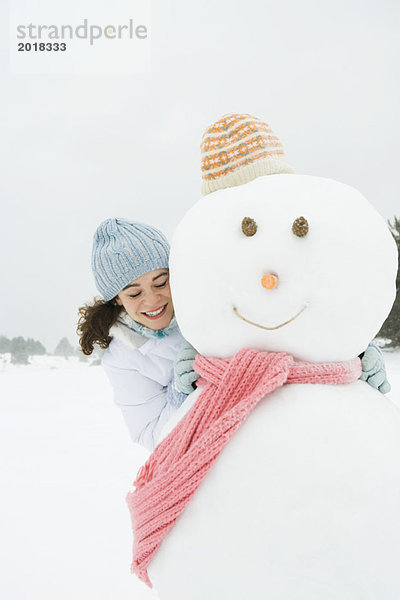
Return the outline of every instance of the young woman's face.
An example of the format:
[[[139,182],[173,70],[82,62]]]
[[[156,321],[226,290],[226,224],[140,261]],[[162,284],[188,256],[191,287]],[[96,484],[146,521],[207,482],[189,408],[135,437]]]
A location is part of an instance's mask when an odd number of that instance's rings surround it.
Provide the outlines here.
[[[120,292],[116,298],[117,303],[124,308],[131,318],[151,329],[156,330],[162,329],[168,326],[173,316],[173,308],[169,283],[169,274],[168,269],[158,269],[149,272],[134,280]]]

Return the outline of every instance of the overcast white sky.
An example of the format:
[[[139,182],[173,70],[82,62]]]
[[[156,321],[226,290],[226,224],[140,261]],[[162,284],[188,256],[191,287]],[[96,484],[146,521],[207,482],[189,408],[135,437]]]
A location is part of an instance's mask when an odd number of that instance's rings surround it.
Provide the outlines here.
[[[313,0],[223,0],[215,1],[161,0],[153,2],[151,27],[152,67],[150,75],[13,75],[9,73],[7,4],[1,0],[1,233],[0,237],[1,285],[0,334],[32,336],[41,340],[50,351],[64,334],[73,342],[77,307],[96,293],[90,269],[91,238],[100,221],[114,215],[155,224],[170,236],[185,211],[200,197],[199,145],[204,128],[227,112],[247,112],[266,120],[282,141],[288,159],[297,172],[337,179],[358,188],[386,218],[400,215],[399,186],[400,26],[400,3],[396,0],[337,0],[329,2]]]

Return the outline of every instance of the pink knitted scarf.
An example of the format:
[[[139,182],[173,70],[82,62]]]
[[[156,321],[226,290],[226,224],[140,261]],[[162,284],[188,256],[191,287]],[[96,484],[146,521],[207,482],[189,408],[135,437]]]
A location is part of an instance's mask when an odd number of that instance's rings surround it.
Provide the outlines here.
[[[171,528],[194,494],[208,471],[226,444],[261,399],[266,395],[286,383],[310,383],[337,384],[353,382],[361,376],[361,362],[359,358],[346,362],[318,364],[295,361],[291,355],[284,353],[266,352],[244,349],[236,353],[232,359],[207,358],[197,354],[194,367],[201,376],[197,383],[204,389],[193,406],[171,432],[155,449],[145,464],[139,471],[135,483],[135,491],[128,494],[127,501],[131,514],[134,537],[134,552],[132,571],[150,587],[152,586],[147,573],[147,567],[164,537]]]

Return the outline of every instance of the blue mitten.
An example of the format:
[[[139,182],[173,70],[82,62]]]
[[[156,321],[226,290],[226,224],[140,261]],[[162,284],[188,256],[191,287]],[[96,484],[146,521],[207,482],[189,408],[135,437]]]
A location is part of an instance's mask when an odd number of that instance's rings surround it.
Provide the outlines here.
[[[167,399],[168,403],[176,409],[178,409],[187,398],[187,394],[182,392],[177,389],[173,377],[168,384],[166,392],[167,392]]]
[[[189,342],[185,342],[180,349],[174,362],[174,383],[178,390],[186,394],[193,392],[194,388],[193,383],[199,378],[199,374],[196,373],[193,368],[193,363],[195,358],[198,353]]]
[[[390,392],[391,387],[387,379],[386,371],[383,356],[378,347],[373,344],[369,344],[362,358],[362,374],[360,379],[367,382],[368,384],[377,389],[384,394]]]

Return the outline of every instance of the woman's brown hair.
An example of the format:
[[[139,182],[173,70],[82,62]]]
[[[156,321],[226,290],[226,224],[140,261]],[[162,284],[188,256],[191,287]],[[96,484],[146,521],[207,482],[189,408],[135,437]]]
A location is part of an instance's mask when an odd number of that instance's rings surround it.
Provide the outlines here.
[[[116,304],[115,299],[105,301],[102,299],[95,300],[91,306],[87,304],[79,308],[78,312],[79,316],[77,331],[81,348],[84,355],[90,355],[93,351],[95,343],[103,349],[107,349],[112,339],[109,334],[109,330],[116,321],[121,311],[122,307]]]

